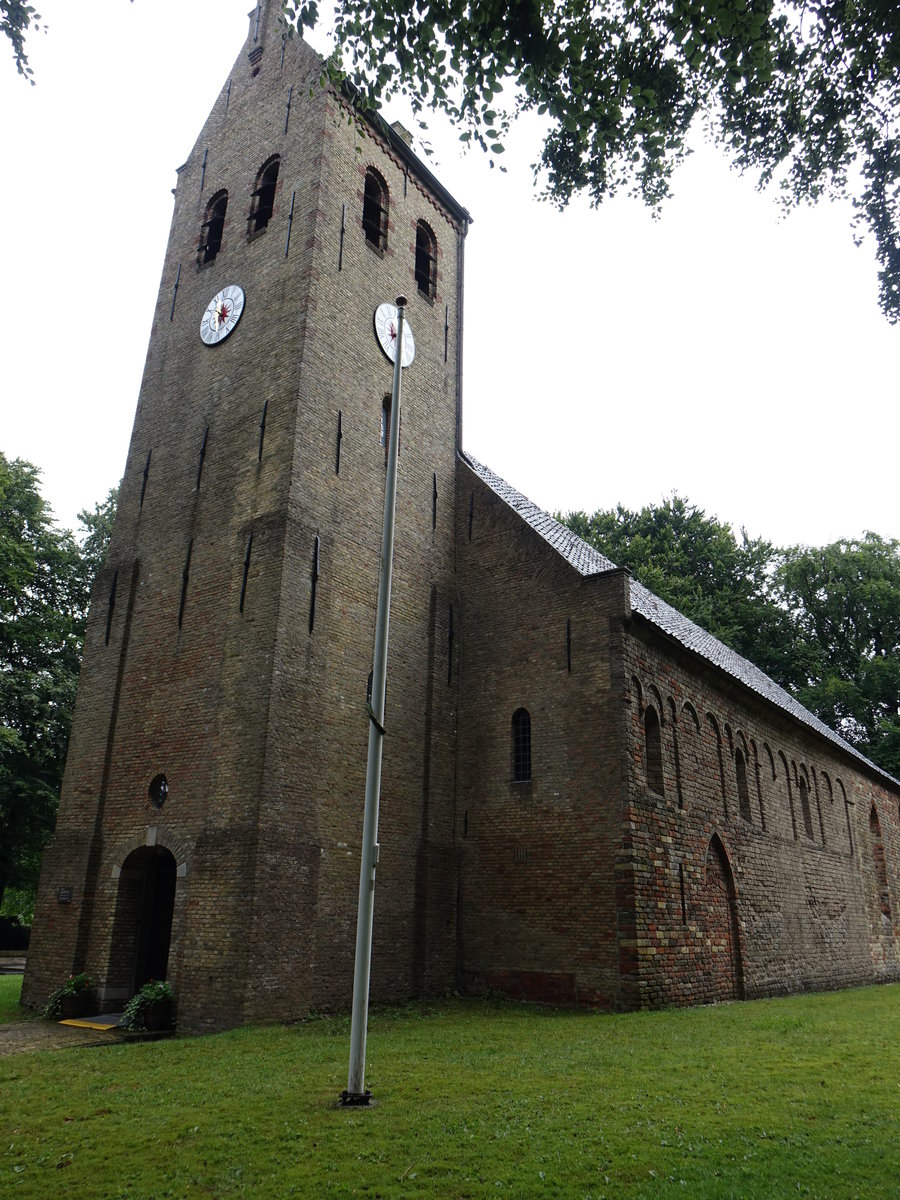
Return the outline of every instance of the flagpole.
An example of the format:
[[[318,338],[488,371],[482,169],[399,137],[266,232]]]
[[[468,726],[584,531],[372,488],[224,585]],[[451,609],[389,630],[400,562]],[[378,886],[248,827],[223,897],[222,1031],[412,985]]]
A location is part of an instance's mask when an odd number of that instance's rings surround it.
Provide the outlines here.
[[[387,661],[399,437],[403,335],[406,297],[396,298],[397,321],[383,525],[377,604],[371,698],[368,705],[369,731],[363,834],[362,838],[351,1030],[351,1041],[347,1089],[340,1094],[343,1106],[363,1106],[369,1103],[372,1094],[365,1090],[365,1062],[375,883],[379,847],[377,840],[384,725]]]

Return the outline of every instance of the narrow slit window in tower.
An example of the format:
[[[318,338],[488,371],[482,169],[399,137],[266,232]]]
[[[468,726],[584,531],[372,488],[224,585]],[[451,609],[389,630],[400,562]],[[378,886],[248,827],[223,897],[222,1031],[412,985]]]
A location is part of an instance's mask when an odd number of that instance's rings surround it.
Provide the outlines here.
[[[386,394],[383,398],[381,414],[380,435],[380,445],[384,448],[386,458],[389,451],[391,428],[392,398],[390,394]],[[398,454],[400,447],[400,438],[402,435],[402,416],[401,423],[398,432]]]

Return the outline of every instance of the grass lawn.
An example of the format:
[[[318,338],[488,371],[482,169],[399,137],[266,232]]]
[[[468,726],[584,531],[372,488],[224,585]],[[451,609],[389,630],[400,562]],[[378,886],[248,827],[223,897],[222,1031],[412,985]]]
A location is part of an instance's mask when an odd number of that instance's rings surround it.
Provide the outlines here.
[[[2,975],[0,979],[0,1024],[27,1019],[26,1011],[19,1007],[19,1001],[22,985],[23,975]]]
[[[897,1197],[900,1187],[900,986],[891,986],[688,1010],[604,1016],[466,1000],[374,1013],[370,1021],[367,1082],[379,1103],[369,1111],[339,1110],[334,1103],[346,1080],[350,1022],[343,1018],[312,1020],[293,1027],[244,1029],[216,1036],[0,1057],[0,1196],[69,1198],[298,1197],[522,1198],[647,1197]]]

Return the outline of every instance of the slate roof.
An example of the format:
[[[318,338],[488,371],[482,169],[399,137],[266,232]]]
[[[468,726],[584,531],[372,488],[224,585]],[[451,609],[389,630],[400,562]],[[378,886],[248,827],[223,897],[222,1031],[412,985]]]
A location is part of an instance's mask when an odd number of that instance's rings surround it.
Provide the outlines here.
[[[632,611],[664,634],[842,750],[895,787],[900,786],[900,782],[867,759],[752,663],[697,625],[632,578],[630,584]],[[460,457],[504,503],[511,508],[581,575],[589,576],[617,569],[615,564],[541,509],[468,453],[462,452]]]

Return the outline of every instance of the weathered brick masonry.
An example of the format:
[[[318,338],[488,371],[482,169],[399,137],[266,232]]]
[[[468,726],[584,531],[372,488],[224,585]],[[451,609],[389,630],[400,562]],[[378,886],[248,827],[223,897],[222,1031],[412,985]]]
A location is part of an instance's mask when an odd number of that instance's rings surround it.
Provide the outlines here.
[[[374,340],[375,306],[406,292],[418,352],[404,389],[381,833],[382,843],[372,989],[383,1000],[453,986],[457,978],[453,825],[454,691],[446,683],[447,630],[452,593],[460,315],[457,276],[467,215],[418,165],[398,135],[376,123],[353,124],[342,97],[318,87],[320,61],[298,38],[283,43],[275,4],[251,33],[178,180],[173,221],[109,560],[97,583],[57,831],[47,854],[25,995],[38,1000],[71,970],[85,965],[101,979],[104,1004],[118,1006],[150,968],[138,926],[159,916],[146,897],[160,869],[176,876],[167,972],[179,995],[181,1026],[200,1030],[346,1003],[350,993],[367,735],[366,690],[371,663],[385,468],[381,431],[383,397],[391,391],[392,368]],[[197,335],[210,297],[230,283],[245,289],[245,310],[231,337],[210,348]],[[375,167],[391,195],[386,249],[368,244],[360,218],[365,172]],[[416,224],[426,220],[438,243],[435,295],[421,294],[414,278]],[[280,161],[272,217],[260,233],[250,223],[258,170],[276,154]],[[198,253],[211,196],[228,195],[220,249],[211,262]],[[165,774],[169,792],[158,810],[147,793],[155,776]],[[71,889],[72,903],[59,904],[59,888]]]
[[[276,4],[266,4],[178,179],[172,226],[110,553],[95,588],[56,833],[46,853],[24,995],[35,1006],[73,969],[97,975],[105,1008],[116,1009],[148,975],[166,973],[178,992],[181,1029],[213,1029],[350,1003],[367,737],[366,688],[371,664],[385,466],[381,421],[392,372],[372,333],[375,306],[406,293],[417,357],[404,382],[372,991],[383,1001],[465,987],[492,987],[517,996],[608,1008],[690,1003],[900,977],[894,921],[900,904],[900,786],[857,755],[751,666],[686,621],[461,451],[461,265],[468,215],[415,158],[400,136],[375,119],[354,123],[344,97],[318,86],[319,60],[299,38],[282,41]],[[230,283],[245,289],[245,311],[231,335],[210,348],[197,336],[211,297]],[[381,244],[362,227],[368,171],[389,200]],[[436,277],[425,286],[416,272],[417,224],[423,221],[436,243]],[[210,255],[210,213],[222,213],[221,242]],[[277,160],[274,195],[262,187]]]
[[[813,717],[758,670],[669,607],[471,458],[461,467],[457,558],[465,606],[459,734],[458,811],[462,813],[463,947],[469,978],[520,996],[631,1007],[705,1002],[900,978],[895,924],[900,883],[900,786]],[[531,771],[528,783],[512,782],[509,719],[521,705],[531,714]]]

